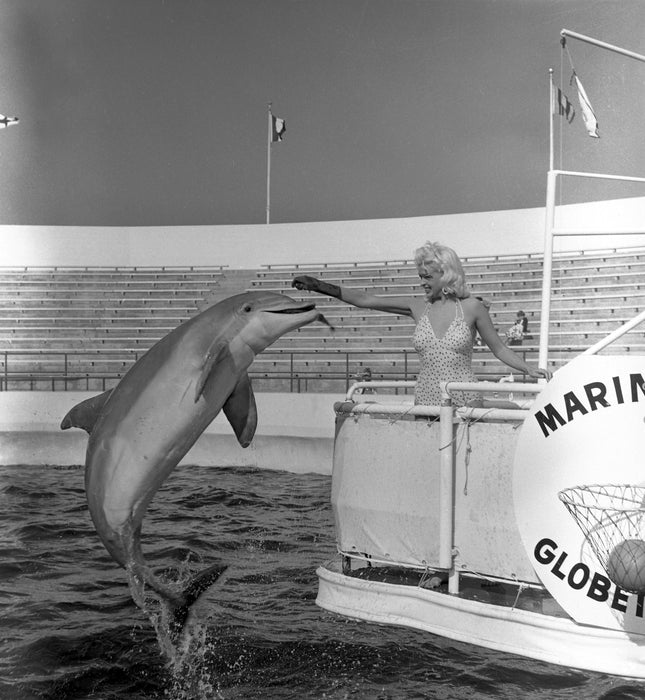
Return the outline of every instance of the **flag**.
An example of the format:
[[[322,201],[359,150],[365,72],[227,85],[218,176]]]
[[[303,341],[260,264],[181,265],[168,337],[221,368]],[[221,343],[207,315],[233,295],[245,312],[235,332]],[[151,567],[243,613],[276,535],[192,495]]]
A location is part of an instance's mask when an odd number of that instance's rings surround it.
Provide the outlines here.
[[[583,87],[577,75],[574,70],[572,78],[572,81],[575,80],[583,121],[587,130],[589,136],[595,138],[599,138],[598,129],[598,123],[591,104]]]
[[[575,117],[575,108],[566,95],[562,92],[560,88],[555,88],[554,114],[556,113],[555,108],[557,105],[557,114],[564,116],[569,124],[571,124]]]
[[[272,124],[272,142],[282,141],[286,130],[286,121],[271,114]]]
[[[15,117],[5,116],[0,113],[0,129],[3,129],[9,126],[14,125],[19,123],[19,119]]]

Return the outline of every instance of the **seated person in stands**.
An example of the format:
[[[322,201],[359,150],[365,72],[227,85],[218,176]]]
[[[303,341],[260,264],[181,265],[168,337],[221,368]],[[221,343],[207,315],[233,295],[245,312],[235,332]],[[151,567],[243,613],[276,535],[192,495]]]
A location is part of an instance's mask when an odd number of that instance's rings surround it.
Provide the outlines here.
[[[508,345],[514,346],[521,345],[525,336],[527,335],[528,327],[528,320],[525,314],[522,310],[519,310],[516,315],[516,319],[513,324],[509,329],[506,334]]]
[[[371,293],[339,286],[308,276],[296,276],[291,285],[300,290],[307,290],[329,295],[353,306],[412,317],[417,322],[412,341],[420,359],[420,370],[415,391],[415,405],[441,405],[440,381],[477,381],[471,368],[474,340],[478,332],[496,357],[510,367],[533,378],[551,378],[549,370],[529,366],[521,357],[505,345],[494,329],[486,306],[475,297],[471,297],[466,284],[462,264],[454,250],[441,244],[428,242],[415,251],[415,261],[425,296],[378,296]],[[461,405],[478,406],[486,405],[479,392],[452,392],[454,402]]]
[[[357,371],[354,377],[357,382],[368,382],[372,381],[372,373],[370,367],[366,367],[363,371]],[[362,387],[357,389],[355,393],[366,394],[370,394],[374,393],[374,389],[367,387]]]

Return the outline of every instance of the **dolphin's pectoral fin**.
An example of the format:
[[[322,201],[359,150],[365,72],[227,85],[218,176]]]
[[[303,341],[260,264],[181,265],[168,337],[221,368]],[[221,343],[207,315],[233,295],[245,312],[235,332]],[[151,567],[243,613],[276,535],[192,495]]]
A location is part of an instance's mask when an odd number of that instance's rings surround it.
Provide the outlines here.
[[[73,407],[65,416],[61,421],[60,428],[64,430],[74,427],[82,428],[90,435],[102,411],[104,406],[112,392],[111,389],[103,393],[83,401]]]
[[[203,392],[207,381],[211,373],[217,366],[221,362],[230,356],[230,350],[227,342],[218,339],[209,349],[206,355],[203,367],[198,380],[195,393],[194,401],[197,402]]]
[[[238,441],[242,447],[247,447],[252,441],[257,425],[257,409],[254,395],[250,380],[246,372],[240,379],[236,385],[234,390],[223,405],[223,410],[237,437]]]

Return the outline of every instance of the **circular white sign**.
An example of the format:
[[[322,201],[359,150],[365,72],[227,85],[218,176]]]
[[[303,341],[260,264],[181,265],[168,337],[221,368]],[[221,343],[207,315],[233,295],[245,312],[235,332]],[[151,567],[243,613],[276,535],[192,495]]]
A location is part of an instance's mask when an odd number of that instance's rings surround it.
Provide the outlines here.
[[[519,435],[514,464],[513,487],[515,512],[519,531],[528,554],[540,579],[562,608],[578,622],[645,634],[645,594],[629,594],[611,582],[605,569],[595,556],[583,531],[558,496],[559,492],[575,487],[595,485],[645,485],[645,356],[581,356],[558,371],[537,397]],[[616,532],[617,542],[622,536]]]

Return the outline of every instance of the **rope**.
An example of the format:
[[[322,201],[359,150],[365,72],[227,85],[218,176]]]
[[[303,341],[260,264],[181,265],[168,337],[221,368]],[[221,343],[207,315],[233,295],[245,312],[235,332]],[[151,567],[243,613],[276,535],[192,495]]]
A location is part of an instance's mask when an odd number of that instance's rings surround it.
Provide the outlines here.
[[[415,406],[414,404],[400,414],[398,415],[393,416],[392,418],[388,419],[388,425],[392,425],[396,424],[399,420],[403,419]]]
[[[463,491],[463,495],[466,496],[468,495],[469,467],[472,450],[472,446],[470,440],[470,428],[474,421],[468,421],[465,423],[466,445],[465,456],[464,460],[465,470],[465,478]]]
[[[520,596],[523,592],[525,590],[525,586],[523,583],[519,582],[518,587],[517,594],[512,606],[512,610],[516,610],[515,609],[519,601]]]
[[[462,423],[457,430],[455,436],[452,440],[445,445],[439,447],[439,452],[456,444],[456,452],[459,452],[465,437],[466,441],[466,447],[464,457],[465,472],[466,474],[463,493],[467,496],[468,492],[469,468],[470,460],[472,452],[472,447],[470,439],[470,427],[484,418],[495,409],[490,409],[489,411],[478,418],[473,418],[465,417]]]
[[[519,595],[525,590],[534,590],[543,591],[545,587],[540,584],[526,581],[521,581],[515,574],[511,574],[510,578],[486,574],[469,568],[465,565],[462,565],[458,572],[459,576],[464,576],[493,583],[497,583],[515,585],[520,589],[516,597],[514,607],[519,599]]]
[[[431,569],[427,565],[417,585],[418,588],[426,588],[435,589],[439,588],[443,580],[442,575],[446,573]]]
[[[563,168],[562,164],[563,160],[563,127],[562,120],[559,120],[559,160],[558,165],[559,169]],[[564,65],[563,58],[563,51],[561,51],[560,56],[560,65],[559,86],[559,90],[563,84]],[[562,41],[563,43],[565,41],[563,36]],[[561,195],[560,200],[559,204],[561,204]],[[563,48],[564,50],[564,43]]]
[[[571,68],[573,75],[577,75],[576,73],[571,54],[569,50],[568,46],[564,37],[563,37],[561,41],[562,47],[564,52],[566,52]],[[572,84],[573,76],[572,77],[569,82],[570,86]]]

